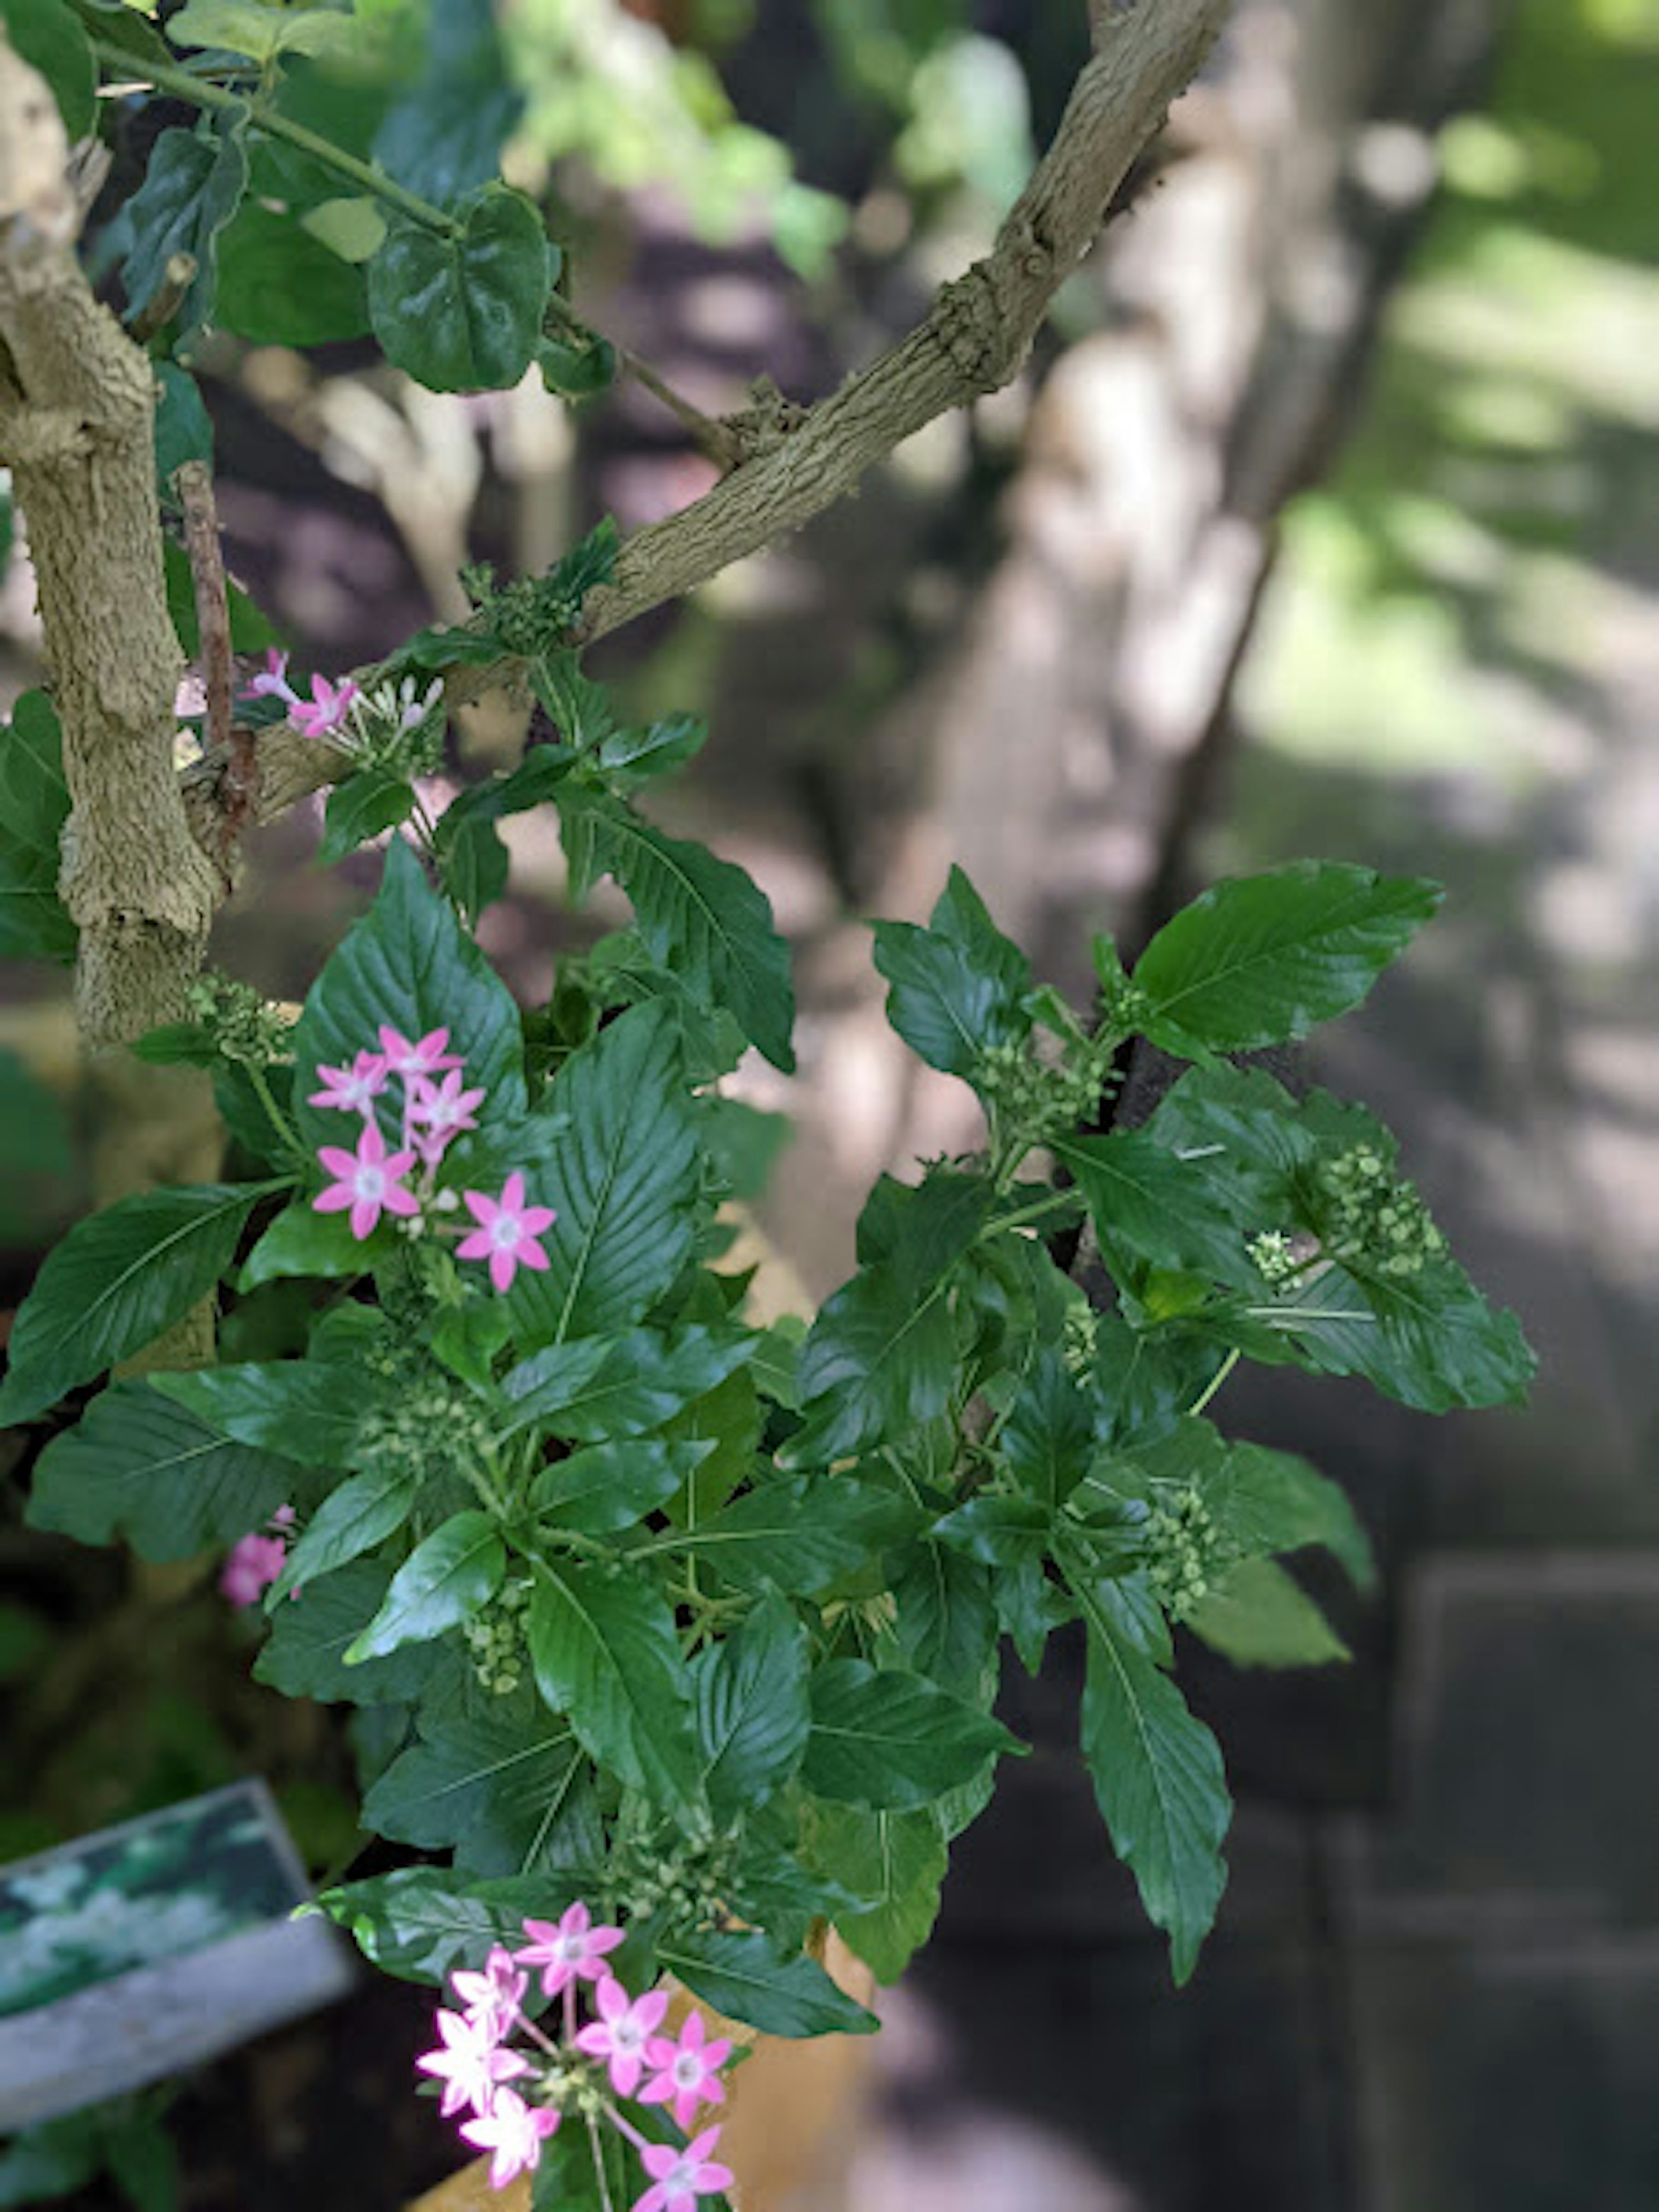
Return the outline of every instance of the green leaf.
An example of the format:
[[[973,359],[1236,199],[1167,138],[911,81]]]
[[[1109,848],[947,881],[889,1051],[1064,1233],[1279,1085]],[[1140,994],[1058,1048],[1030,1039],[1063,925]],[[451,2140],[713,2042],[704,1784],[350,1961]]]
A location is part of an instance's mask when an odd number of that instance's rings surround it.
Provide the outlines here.
[[[816,1668],[811,1679],[812,1723],[802,1772],[810,1789],[825,1797],[877,1808],[907,1810],[925,1804],[974,1779],[991,1758],[1025,1747],[994,1717],[917,1674],[875,1668],[861,1660],[835,1660]]]
[[[1218,1475],[1203,1482],[1203,1499],[1223,1540],[1250,1556],[1293,1552],[1317,1543],[1333,1553],[1360,1589],[1373,1588],[1377,1576],[1370,1541],[1344,1492],[1302,1458],[1254,1443],[1234,1443]]]
[[[693,1663],[697,1729],[704,1785],[715,1819],[726,1821],[773,1796],[794,1777],[805,1749],[811,1719],[807,1692],[808,1662],[805,1631],[786,1600],[774,1593],[760,1599],[733,1632],[713,1644]]]
[[[630,1572],[544,1558],[538,1563],[527,1630],[536,1684],[550,1710],[567,1716],[580,1741],[595,1761],[666,1808],[682,1808],[696,1796],[697,1759],[692,1729],[690,1683],[669,1607],[651,1583]]]
[[[734,1013],[747,1036],[775,1066],[788,1073],[795,1065],[790,1038],[794,1007],[787,946],[774,927],[769,903],[744,870],[696,843],[672,838],[643,821],[624,803],[604,794],[585,793],[562,804],[562,830],[574,875],[585,884],[608,872],[634,907],[638,930],[653,959],[680,977],[700,1001]]]
[[[546,388],[552,394],[574,402],[588,398],[609,388],[617,374],[618,359],[614,345],[596,333],[590,333],[586,343],[575,343],[544,337],[538,346],[535,359]]]
[[[146,1347],[208,1294],[229,1267],[246,1217],[263,1190],[260,1186],[207,1185],[143,1192],[80,1222],[48,1255],[15,1318],[9,1341],[9,1370],[0,1391],[0,1425],[26,1420],[55,1403],[65,1392]]]
[[[161,1563],[187,1558],[210,1547],[231,1543],[259,1528],[295,1494],[295,1470],[290,1462],[226,1439],[144,1382],[115,1383],[93,1401],[80,1422],[47,1446],[36,1464],[27,1516],[30,1526],[97,1545],[124,1538],[146,1559]]]
[[[456,1965],[480,1968],[495,1943],[522,1944],[525,1913],[558,1912],[575,1897],[544,1873],[530,1879],[466,1884],[447,1871],[418,1866],[323,1890],[312,1906],[346,1929],[371,1962],[402,1979],[440,1984]]]
[[[625,1013],[568,1061],[551,1089],[550,1103],[570,1120],[556,1162],[538,1188],[537,1197],[556,1209],[556,1221],[542,1239],[550,1266],[541,1273],[521,1270],[507,1296],[518,1342],[526,1350],[625,1327],[637,1320],[674,1279],[691,1252],[700,1186],[697,1146],[690,1105],[677,1073],[665,1012],[651,1006]]]
[[[504,1545],[492,1519],[479,1510],[467,1510],[453,1515],[420,1543],[395,1574],[381,1607],[345,1654],[347,1663],[354,1666],[388,1654],[412,1642],[428,1643],[477,1614],[501,1586],[507,1564]]]
[[[137,13],[125,0],[70,0],[70,6],[91,34],[142,64],[171,63],[175,58],[150,21]],[[20,0],[26,12],[32,0]]]
[[[368,1706],[411,1700],[426,1686],[441,1655],[432,1645],[404,1646],[386,1657],[348,1666],[343,1655],[385,1599],[391,1571],[387,1561],[362,1558],[307,1583],[301,1592],[270,1613],[270,1633],[253,1663],[254,1678],[291,1697]]]
[[[197,270],[179,307],[175,351],[186,359],[195,339],[215,314],[218,240],[240,206],[248,182],[248,160],[244,140],[247,110],[239,107],[231,116],[202,118],[192,130],[169,128],[155,141],[143,185],[125,205],[131,240],[120,272],[131,320],[163,289],[170,258],[183,253],[195,261]]]
[[[1224,880],[1206,891],[1157,933],[1135,967],[1133,982],[1151,1004],[1138,1024],[1151,1042],[1185,1056],[1255,1048],[1304,1036],[1312,1027],[1358,1006],[1378,975],[1438,907],[1441,889],[1423,878],[1384,877],[1354,864],[1302,860],[1250,877]]]
[[[842,1992],[816,1961],[803,1955],[780,1962],[763,1934],[711,1930],[678,1936],[658,1945],[659,1964],[724,2017],[745,2022],[767,2033],[796,2039],[835,2033],[868,2033],[878,2026],[874,2015]]]
[[[398,211],[390,215],[385,244],[367,264],[368,301],[374,333],[389,361],[428,389],[454,392],[508,388],[519,381],[534,355],[550,283],[548,245],[540,215],[524,194],[498,183],[485,185],[457,206],[458,231],[442,235]]]
[[[436,855],[447,889],[470,922],[476,924],[478,916],[505,893],[510,873],[510,856],[492,817],[471,814],[457,815],[457,806],[452,805],[441,819],[436,842]]]
[[[70,143],[95,133],[97,72],[91,46],[82,24],[62,0],[0,0],[0,20],[15,52],[46,79],[58,106]]]
[[[875,922],[875,966],[892,987],[886,1004],[890,1024],[928,1065],[971,1081],[986,1049],[1024,1040],[1032,1025],[1024,1001],[1031,988],[1030,969],[1024,953],[997,930],[964,872],[954,866],[926,930],[904,922]]]
[[[181,46],[223,49],[264,64],[285,51],[308,56],[347,52],[362,43],[362,27],[349,15],[289,7],[283,0],[188,0],[185,8],[168,21],[168,33]]]
[[[814,1857],[835,1869],[838,1879],[871,1901],[865,1910],[836,1914],[836,1931],[883,1984],[893,1984],[929,1936],[938,1916],[949,1850],[933,1807],[898,1813],[823,1803],[815,1810]]]
[[[167,609],[184,653],[194,659],[199,653],[199,635],[193,583],[188,559],[182,547],[168,538],[161,544]],[[238,653],[260,653],[280,642],[274,625],[234,580],[227,580],[227,591],[232,649]]]
[[[422,1714],[419,1742],[398,1754],[368,1792],[363,1805],[364,1822],[382,1836],[427,1850],[454,1848],[456,1871],[482,1875],[534,1873],[557,1859],[562,1837],[582,1814],[590,1763],[567,1725],[550,1717],[532,1695],[502,1698],[472,1697],[432,1717]]]
[[[193,460],[210,464],[213,458],[213,428],[196,378],[170,361],[155,364],[155,372],[160,394],[155,410],[154,432],[157,488],[164,505],[177,506],[173,480],[179,468]]]
[[[154,1386],[222,1435],[311,1467],[337,1469],[349,1464],[367,1407],[380,1395],[354,1370],[321,1361],[300,1359],[265,1363],[245,1363],[153,1376]]]
[[[512,996],[446,902],[428,886],[416,858],[400,840],[387,848],[381,885],[374,906],[331,957],[312,990],[295,1033],[295,1115],[307,1147],[342,1142],[343,1117],[337,1111],[310,1107],[305,1101],[318,1088],[317,1066],[347,1064],[362,1050],[376,1048],[379,1026],[387,1024],[413,1040],[440,1026],[450,1030],[450,1049],[464,1056],[468,1085],[482,1085],[487,1094],[477,1112],[481,1130],[526,1115],[520,1017]],[[381,1099],[383,1132],[392,1143],[398,1137],[397,1085],[391,1085]]]
[[[56,712],[45,692],[32,690],[18,698],[9,722],[0,728],[0,957],[67,961],[73,959],[78,934],[58,896],[59,839],[71,805],[63,769],[61,734]]]
[[[505,1434],[538,1425],[562,1437],[591,1442],[656,1431],[714,1389],[755,1355],[759,1339],[697,1324],[667,1332],[643,1327],[611,1340],[584,1338],[548,1347],[524,1360],[503,1378],[501,1390],[513,1408]]]
[[[677,1492],[707,1455],[708,1445],[652,1440],[606,1442],[577,1451],[543,1470],[533,1484],[529,1504],[556,1529],[589,1534],[610,1534],[630,1528]]]
[[[1060,1507],[1085,1474],[1095,1447],[1092,1410],[1057,1346],[1044,1346],[1009,1410],[998,1437],[1002,1459],[1025,1496],[1053,1511]]]
[[[267,1595],[266,1607],[270,1612],[288,1592],[370,1551],[402,1527],[413,1512],[419,1499],[420,1475],[405,1467],[377,1467],[351,1477],[329,1495],[291,1549],[283,1571]]]
[[[316,854],[320,866],[333,866],[365,843],[403,824],[413,811],[416,795],[406,776],[390,769],[368,767],[347,777],[330,792],[325,805],[324,834]]]
[[[1144,1130],[1093,1136],[1054,1138],[1049,1146],[1056,1161],[1077,1182],[1108,1251],[1121,1249],[1159,1267],[1205,1269],[1225,1280],[1239,1280],[1249,1266],[1245,1249],[1248,1237],[1262,1224],[1249,1213],[1249,1188],[1227,1185],[1224,1165],[1186,1162]]]
[[[1191,1715],[1177,1688],[1101,1601],[1102,1585],[1079,1575],[1067,1577],[1088,1625],[1088,1657],[1081,1719],[1081,1746],[1116,1853],[1134,1875],[1148,1917],[1170,1935],[1174,1978],[1180,1984],[1190,1977],[1204,1938],[1213,1922],[1226,1876],[1220,1851],[1231,1812],[1220,1753],[1212,1732]]]
[[[501,149],[516,124],[525,101],[508,77],[491,0],[444,0],[430,12],[425,66],[417,84],[392,101],[373,141],[374,162],[407,190],[441,204],[498,175]]]
[[[1315,1603],[1284,1570],[1268,1559],[1242,1559],[1186,1613],[1184,1626],[1237,1667],[1285,1668],[1349,1660],[1352,1655]]]
[[[222,327],[256,343],[278,343],[301,348],[351,339],[367,332],[370,323],[362,270],[336,253],[291,213],[283,213],[251,200],[245,203],[219,240],[219,274],[216,319]]]
[[[842,1478],[767,1481],[700,1524],[651,1539],[641,1551],[663,1551],[695,1559],[739,1589],[774,1585],[788,1595],[812,1595],[863,1565],[895,1510],[890,1497]]]
[[[981,1231],[993,1200],[984,1178],[935,1171],[914,1189],[884,1179],[873,1194],[859,1225],[860,1272],[823,1303],[801,1349],[797,1377],[806,1413],[805,1425],[780,1457],[791,1466],[824,1464],[877,1443],[897,1444],[945,1411],[957,1366],[956,1335],[949,1304],[956,1264]]]
[[[347,1279],[363,1274],[384,1249],[377,1235],[362,1242],[352,1236],[346,1215],[319,1213],[309,1200],[297,1200],[278,1213],[250,1251],[237,1276],[237,1287],[245,1294],[269,1281],[298,1277]]]

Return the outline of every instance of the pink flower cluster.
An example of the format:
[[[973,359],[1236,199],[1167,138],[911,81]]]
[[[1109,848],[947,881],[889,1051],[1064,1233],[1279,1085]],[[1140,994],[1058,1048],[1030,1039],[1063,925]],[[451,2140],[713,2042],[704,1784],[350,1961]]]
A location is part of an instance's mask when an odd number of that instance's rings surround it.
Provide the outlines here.
[[[363,1122],[356,1148],[321,1146],[317,1158],[331,1179],[313,1206],[322,1213],[349,1211],[352,1235],[361,1241],[372,1235],[383,1213],[422,1221],[434,1220],[455,1195],[435,1189],[434,1176],[453,1139],[477,1126],[476,1109],[486,1095],[482,1088],[465,1089],[461,1057],[447,1050],[450,1031],[441,1027],[412,1042],[388,1025],[380,1026],[380,1053],[360,1050],[348,1065],[317,1068],[322,1088],[308,1096],[311,1106],[359,1113]],[[507,1176],[499,1199],[467,1188],[460,1195],[476,1225],[457,1244],[457,1257],[486,1261],[494,1289],[507,1291],[519,1267],[543,1272],[550,1263],[539,1237],[556,1218],[552,1209],[527,1203],[524,1176],[515,1170]],[[389,1151],[376,1118],[376,1103],[395,1078],[404,1087],[400,1149]]]
[[[280,1576],[287,1556],[286,1534],[295,1521],[294,1507],[286,1504],[277,1509],[263,1530],[243,1536],[231,1549],[219,1578],[220,1592],[233,1604],[242,1608],[256,1603],[263,1593]]]
[[[359,689],[350,678],[343,678],[337,686],[319,674],[312,678],[310,700],[301,700],[287,681],[289,654],[273,650],[267,652],[265,669],[251,681],[246,696],[272,696],[281,699],[287,707],[289,721],[303,734],[317,738],[336,736],[344,728],[353,702],[359,696]]]
[[[729,2039],[708,2039],[701,2015],[691,2010],[673,2039],[659,2033],[669,1998],[660,1989],[633,1998],[605,1966],[605,1956],[623,1941],[620,1929],[592,1925],[586,1905],[578,1901],[556,1922],[524,1921],[528,1942],[514,1952],[497,1945],[482,1972],[454,1972],[450,1978],[462,2009],[441,2008],[436,2014],[441,2045],[416,2059],[418,2068],[444,2082],[440,2113],[472,2112],[459,2130],[465,2140],[492,2154],[489,2182],[496,2189],[538,2164],[543,2146],[557,2130],[573,2104],[593,2124],[598,2112],[635,2146],[649,2181],[631,2212],[695,2212],[696,2199],[730,2188],[733,2175],[714,2158],[720,2129],[708,2127],[682,2147],[648,2142],[617,2106],[614,2098],[671,2106],[677,2126],[689,2131],[701,2106],[723,2100],[720,2069],[731,2053]],[[531,1972],[538,1972],[544,1995],[562,1999],[563,2044],[553,2042],[522,2010]],[[520,2031],[539,2049],[539,2060],[507,2045]],[[578,1993],[599,2016],[577,2027]]]

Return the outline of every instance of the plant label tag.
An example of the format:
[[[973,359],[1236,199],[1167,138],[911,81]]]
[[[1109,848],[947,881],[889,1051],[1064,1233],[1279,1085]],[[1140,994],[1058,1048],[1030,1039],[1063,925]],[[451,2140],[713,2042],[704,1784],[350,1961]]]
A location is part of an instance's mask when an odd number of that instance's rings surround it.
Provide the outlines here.
[[[215,2057],[289,2018],[341,1996],[353,1980],[353,1957],[321,1918],[289,1917],[309,1895],[302,1869],[264,1783],[248,1779],[0,1869],[0,2133],[13,2131],[132,2091]]]

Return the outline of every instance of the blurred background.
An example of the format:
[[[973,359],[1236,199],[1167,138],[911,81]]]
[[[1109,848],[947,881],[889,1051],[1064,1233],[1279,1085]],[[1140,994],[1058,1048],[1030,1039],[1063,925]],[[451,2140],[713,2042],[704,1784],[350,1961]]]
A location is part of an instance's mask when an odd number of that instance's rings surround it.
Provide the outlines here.
[[[744,1096],[793,1122],[760,1214],[812,1299],[850,1269],[855,1207],[878,1170],[977,1141],[969,1092],[907,1060],[885,1027],[864,916],[923,917],[955,857],[1047,976],[1085,1000],[1088,932],[1110,927],[1129,951],[1211,876],[1311,854],[1431,873],[1447,885],[1445,916],[1310,1071],[1378,1108],[1470,1270],[1522,1316],[1543,1363],[1531,1411],[1433,1420],[1286,1370],[1236,1378],[1216,1410],[1233,1431],[1303,1451],[1352,1489],[1386,1569],[1376,1601],[1312,1578],[1354,1657],[1317,1675],[1241,1674],[1189,1644],[1182,1679],[1222,1739],[1240,1806],[1221,1923],[1191,1986],[1176,1994],[1071,1754],[1079,1670],[1062,1641],[1039,1682],[1011,1668],[1006,1715],[1037,1747],[957,1850],[936,1940],[889,2003],[866,2111],[843,2130],[810,2212],[1642,2212],[1659,2197],[1659,298],[1652,165],[1659,80],[1656,0],[1239,0],[1229,39],[1135,173],[1017,386],[905,446],[850,504],[599,651],[632,710],[702,712],[712,742],[663,807],[757,876],[795,946],[801,1074],[749,1076]],[[871,357],[988,243],[1052,129],[1087,44],[1083,6],[1023,0],[507,0],[470,50],[456,98],[508,134],[507,173],[544,195],[574,256],[580,308],[712,412],[742,405],[757,375],[808,401]],[[533,389],[467,399],[420,392],[351,344],[307,352],[219,336],[201,354],[231,565],[309,666],[336,674],[464,607],[462,561],[542,568],[606,511],[627,530],[682,507],[712,479],[672,416],[629,382],[576,411]],[[8,1775],[0,1860],[254,1771],[268,1775],[313,1870],[352,1856],[348,1755],[332,1722],[246,1685],[246,1633],[201,1571],[147,1570],[23,1530],[24,1439],[0,1439],[0,1692]],[[453,2147],[406,2089],[424,2009],[386,1987],[252,2047],[179,2090],[172,2109],[187,2207],[392,2206],[454,2164]],[[111,1111],[79,1086],[64,970],[11,961],[0,1002],[0,1306],[14,1306],[52,1236],[85,1203]],[[378,877],[372,854],[324,874],[307,811],[256,839],[215,957],[276,996],[297,996]],[[568,914],[552,828],[513,823],[514,890],[483,931],[527,1004],[616,913]],[[0,702],[38,673],[27,548],[0,501]],[[476,715],[445,775],[459,784],[512,738]]]

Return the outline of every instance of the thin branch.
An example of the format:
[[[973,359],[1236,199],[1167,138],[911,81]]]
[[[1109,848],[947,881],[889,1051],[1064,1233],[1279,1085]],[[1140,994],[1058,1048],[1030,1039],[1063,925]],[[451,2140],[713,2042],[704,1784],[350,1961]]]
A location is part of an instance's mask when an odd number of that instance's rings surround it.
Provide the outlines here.
[[[252,732],[233,726],[234,661],[225,568],[211,476],[206,462],[191,460],[180,465],[173,479],[182,508],[186,551],[193,582],[201,667],[206,697],[206,724],[209,744],[228,762],[228,771],[221,791],[219,862],[228,884],[233,879],[235,845],[253,810],[259,770]]]
[[[854,490],[866,471],[933,420],[1002,387],[1017,374],[1058,289],[1094,241],[1112,198],[1133,161],[1162,126],[1170,104],[1199,70],[1231,10],[1231,0],[1141,0],[1132,13],[1109,13],[1098,26],[1097,49],[1079,77],[1052,145],[1004,224],[989,255],[940,290],[927,316],[908,335],[817,406],[795,410],[767,387],[757,391],[757,404],[726,426],[742,440],[745,459],[699,501],[623,541],[613,582],[588,595],[579,641],[590,642],[694,590],[732,563],[781,539]],[[341,774],[339,756],[280,729],[263,736],[261,820]],[[457,672],[452,694],[461,701],[518,676],[516,665]],[[208,760],[191,772],[198,803],[223,765]]]

